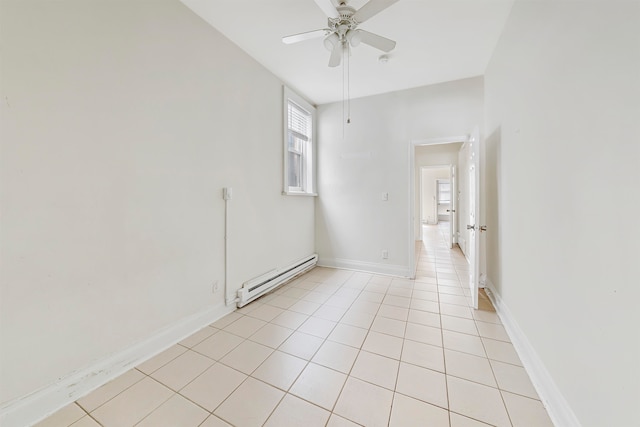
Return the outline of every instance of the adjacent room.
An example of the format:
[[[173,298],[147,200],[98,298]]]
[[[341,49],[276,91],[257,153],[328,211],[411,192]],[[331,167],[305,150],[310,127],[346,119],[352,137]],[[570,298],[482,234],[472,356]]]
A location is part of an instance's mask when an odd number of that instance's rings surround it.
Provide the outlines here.
[[[640,258],[640,229],[634,220],[640,201],[640,3],[636,0],[55,0],[0,0],[0,423],[3,427],[254,426],[630,427],[640,425],[639,310],[640,288],[632,268]]]

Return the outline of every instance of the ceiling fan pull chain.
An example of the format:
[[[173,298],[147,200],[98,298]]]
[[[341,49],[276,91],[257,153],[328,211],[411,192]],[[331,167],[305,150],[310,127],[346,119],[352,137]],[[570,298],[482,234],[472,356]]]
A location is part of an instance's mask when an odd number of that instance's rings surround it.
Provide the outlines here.
[[[346,58],[347,66],[347,124],[351,124],[350,111],[350,46],[348,43],[346,44],[347,48]]]

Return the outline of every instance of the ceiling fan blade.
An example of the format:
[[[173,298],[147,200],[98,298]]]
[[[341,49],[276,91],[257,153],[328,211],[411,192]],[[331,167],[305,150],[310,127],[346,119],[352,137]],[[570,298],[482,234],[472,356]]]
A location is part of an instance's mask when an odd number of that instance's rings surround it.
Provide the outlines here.
[[[327,29],[318,29],[320,30],[315,30],[292,35],[286,36],[282,38],[283,43],[290,44],[299,42],[315,38],[321,37],[326,35],[330,31]]]
[[[353,16],[353,17],[358,23],[362,23],[369,19],[380,12],[399,1],[400,0],[368,0],[370,1],[360,8]]]
[[[341,61],[343,50],[343,46],[341,42],[335,44],[331,53],[328,65],[330,67],[335,67],[339,65]]]
[[[389,39],[364,30],[358,30],[358,37],[361,42],[369,45],[384,52],[388,52],[394,49],[396,45],[395,41]]]
[[[339,17],[339,13],[334,5],[331,0],[314,0],[318,6],[325,14],[326,15],[331,18],[335,18]]]

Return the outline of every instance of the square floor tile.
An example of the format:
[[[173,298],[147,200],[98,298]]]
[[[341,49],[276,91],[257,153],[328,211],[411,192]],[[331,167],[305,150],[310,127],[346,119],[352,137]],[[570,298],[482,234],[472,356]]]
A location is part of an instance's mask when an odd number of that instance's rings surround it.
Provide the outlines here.
[[[187,351],[187,348],[177,344],[170,347],[166,350],[162,352],[150,359],[137,366],[138,370],[146,374],[150,374],[158,369],[176,358]],[[212,328],[208,328],[212,330]]]
[[[437,292],[432,292],[421,290],[414,290],[412,296],[414,299],[418,299],[431,301],[438,302],[438,296]]]
[[[485,338],[482,338],[482,339],[487,355],[490,359],[512,364],[518,366],[522,366],[520,359],[512,343]]]
[[[192,350],[204,355],[214,360],[218,360],[224,356],[244,341],[244,339],[236,335],[224,331],[220,331],[192,348]]]
[[[210,326],[214,327],[218,329],[222,329],[227,326],[239,319],[243,317],[243,315],[239,313],[235,312],[230,312],[232,313],[229,313],[212,324]]]
[[[219,331],[218,329],[208,326],[203,328],[191,335],[185,339],[179,342],[180,345],[190,348],[201,342],[215,333]]]
[[[271,323],[291,329],[296,329],[306,321],[310,316],[303,314],[289,311],[285,311],[279,315],[272,320]]]
[[[103,385],[77,401],[78,404],[88,412],[91,412],[123,391],[145,378],[144,374],[135,369],[131,369],[113,380]]]
[[[213,360],[193,351],[189,350],[151,374],[151,377],[174,390],[178,391],[215,363]]]
[[[82,418],[74,423],[69,426],[71,427],[102,427],[95,420],[88,415],[87,415]],[[38,424],[36,427],[40,427]]]
[[[407,326],[405,334],[406,339],[420,342],[424,343],[438,346],[442,346],[442,330],[439,328],[423,325],[415,323],[407,323]]]
[[[407,323],[403,321],[398,320],[380,316],[376,316],[370,329],[377,332],[384,333],[390,335],[396,336],[401,338],[404,337],[405,330]]]
[[[408,309],[411,303],[411,298],[392,295],[391,296],[388,292],[383,301],[383,305],[387,305],[399,307]]]
[[[267,304],[263,304],[259,306],[259,307],[247,314],[249,317],[253,317],[264,321],[269,322],[279,315],[285,311],[284,309],[276,307]]]
[[[373,292],[369,291],[365,289],[366,290],[363,290],[358,298],[359,301],[364,301],[379,304],[383,301],[384,297],[384,293]]]
[[[223,329],[225,331],[244,338],[247,338],[253,334],[258,330],[263,327],[266,323],[265,321],[255,318],[247,316],[244,316]]]
[[[216,363],[197,378],[180,391],[181,394],[211,412],[220,405],[248,376],[219,363]]]
[[[101,424],[106,427],[114,427],[131,426],[136,424],[170,398],[174,393],[169,388],[148,377],[135,384],[92,412],[91,415]]]
[[[421,427],[425,426],[434,427],[449,427],[449,411],[424,402],[396,393],[394,396],[393,407],[389,427]]]
[[[466,353],[445,349],[445,365],[447,374],[494,387],[497,387],[491,366],[487,358],[477,356]]]
[[[324,339],[329,335],[337,323],[327,320],[315,317],[309,317],[298,329],[299,332],[306,333],[310,335],[316,336]]]
[[[473,313],[473,317],[477,320],[489,323],[494,323],[501,324],[501,321],[497,313],[494,311],[474,310]]]
[[[311,315],[317,311],[317,309],[321,307],[321,304],[303,300],[300,300],[294,304],[288,309],[291,311],[296,312],[308,315]]]
[[[389,318],[403,321],[407,321],[409,310],[408,308],[386,305],[382,304],[376,316],[386,317]]]
[[[479,356],[486,357],[483,344],[480,338],[481,337],[456,332],[445,330],[442,331],[443,339],[443,346],[446,348]]]
[[[231,424],[237,427],[257,427],[262,426],[276,406],[278,405],[285,393],[278,389],[252,378],[248,378],[214,411],[214,415],[219,417]]]
[[[518,366],[493,360],[490,361],[490,362],[498,384],[500,389],[535,399],[539,399],[537,393],[527,373],[523,367]]]
[[[444,303],[440,303],[440,310],[441,314],[452,316],[460,317],[468,319],[473,319],[472,310],[468,306],[464,306]]]
[[[317,291],[314,289],[315,290],[311,291],[306,295],[302,298],[303,300],[323,304],[329,299],[330,295],[330,294],[325,293]],[[319,284],[316,288],[320,286]]]
[[[441,372],[445,371],[444,357],[442,348],[428,344],[406,340],[405,340],[401,357],[401,361],[416,365]]]
[[[357,358],[350,375],[360,379],[391,390],[393,391],[395,388],[399,364],[397,360],[364,351],[360,351]]]
[[[427,312],[425,311],[409,309],[408,322],[411,323],[420,324],[422,325],[440,328],[441,324],[440,319],[440,315],[436,313]]]
[[[447,376],[447,380],[450,410],[476,420],[482,421],[497,427],[510,427],[511,425],[500,393],[497,389],[458,378]]]
[[[338,322],[347,311],[345,308],[336,307],[323,305],[319,309],[314,312],[313,316],[323,319],[335,322]]]
[[[276,387],[286,391],[288,390],[307,364],[307,361],[280,351],[275,351],[253,372],[252,376]]]
[[[393,392],[384,388],[350,377],[349,377],[336,404],[334,412],[339,415],[347,419],[368,427],[386,427],[388,424],[393,397]]]
[[[199,427],[232,427],[232,426],[214,415],[212,415],[204,421]]]
[[[465,306],[463,307],[468,307],[468,303],[467,298],[463,296],[457,295],[444,294],[440,293],[439,296],[440,302],[443,303],[458,305]]]
[[[84,417],[87,414],[75,403],[71,403],[35,425],[34,427],[58,427],[62,426],[64,427],[69,426]]]
[[[299,298],[294,298],[286,296],[281,295],[277,295],[265,302],[267,304],[284,309],[287,309],[297,302]]]
[[[479,335],[474,320],[460,317],[446,315],[442,314],[441,316],[442,328],[447,330],[474,335]]]
[[[355,297],[339,296],[337,294],[333,294],[323,305],[331,306],[348,309],[352,305],[355,300]]]
[[[364,342],[365,338],[367,334],[367,329],[359,328],[354,326],[338,323],[332,332],[327,339],[333,341],[348,345],[353,347],[360,348]]]
[[[553,427],[553,424],[548,415],[542,403],[538,400],[502,391],[503,398],[514,427]]]
[[[427,300],[417,299],[412,299],[410,306],[411,309],[425,311],[435,313],[440,313],[439,307],[439,303],[437,302]]]
[[[372,314],[365,313],[358,311],[349,310],[345,314],[341,319],[340,323],[362,328],[368,329],[371,325],[375,316]]]
[[[403,343],[403,339],[396,337],[371,331],[367,336],[361,349],[377,354],[395,359],[400,359]]]
[[[447,387],[445,375],[439,372],[402,362],[400,366],[396,388],[396,392],[418,399],[423,401],[446,409],[448,408],[447,391]]]
[[[299,332],[294,332],[278,349],[282,351],[306,360],[310,360],[324,341],[323,339],[310,335]]]
[[[490,425],[464,416],[456,413],[450,412],[450,419],[451,427],[491,427]]]
[[[337,415],[333,412],[330,417],[326,427],[359,427],[360,425],[346,419]]]
[[[349,373],[358,354],[358,349],[350,346],[331,341],[325,341],[312,359],[312,362],[347,374]]]
[[[476,325],[479,332],[479,335],[485,338],[489,338],[506,342],[510,342],[510,339],[504,327],[500,324],[484,322],[476,320]]]
[[[380,307],[380,303],[372,302],[358,299],[352,304],[351,309],[355,312],[361,312],[367,314],[371,314],[376,315]]]
[[[186,427],[197,427],[209,416],[208,412],[178,394],[174,394],[173,396],[140,422],[136,427],[173,427],[177,426]]]
[[[278,348],[293,332],[293,330],[274,324],[267,324],[248,338],[252,341],[273,348]]]
[[[345,381],[347,376],[334,370],[312,363],[310,363],[303,371],[291,388],[289,392],[328,410],[332,410]]]
[[[219,361],[219,362],[246,374],[250,375],[259,365],[263,363],[268,356],[274,351],[273,349],[248,340],[242,343]]]
[[[309,427],[324,427],[329,419],[330,412],[294,396],[287,394],[283,399],[265,424],[265,427],[298,427],[302,426]]]

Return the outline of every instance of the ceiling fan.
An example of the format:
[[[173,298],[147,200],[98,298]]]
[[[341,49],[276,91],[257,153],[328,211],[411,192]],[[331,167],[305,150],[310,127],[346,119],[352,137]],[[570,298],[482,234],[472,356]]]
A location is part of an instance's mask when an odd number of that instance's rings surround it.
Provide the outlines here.
[[[286,45],[310,39],[324,36],[324,46],[331,51],[328,67],[335,67],[340,64],[343,51],[349,46],[355,47],[361,43],[367,44],[384,52],[388,52],[395,48],[396,42],[392,40],[358,28],[359,25],[400,0],[370,0],[358,10],[348,5],[348,0],[314,0],[320,8],[328,17],[328,28],[311,31],[284,37],[281,39]]]

